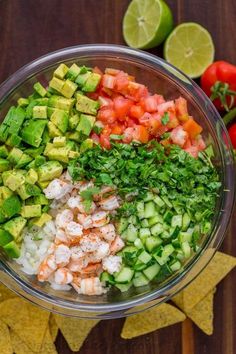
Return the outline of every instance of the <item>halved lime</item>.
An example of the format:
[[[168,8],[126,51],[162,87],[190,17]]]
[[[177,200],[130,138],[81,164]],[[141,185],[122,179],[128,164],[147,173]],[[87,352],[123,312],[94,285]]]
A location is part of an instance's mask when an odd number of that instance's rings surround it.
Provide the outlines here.
[[[173,27],[173,20],[171,10],[163,0],[133,0],[129,5],[124,17],[123,22],[123,35],[125,40],[128,45],[134,48],[146,49],[154,47],[163,42],[172,29]]]
[[[215,50],[212,38],[209,32],[204,28],[200,25],[196,23],[183,23],[176,27],[171,33],[167,39],[164,46],[164,56],[167,61],[181,70],[191,78],[196,78],[202,75],[206,68],[213,62]]]

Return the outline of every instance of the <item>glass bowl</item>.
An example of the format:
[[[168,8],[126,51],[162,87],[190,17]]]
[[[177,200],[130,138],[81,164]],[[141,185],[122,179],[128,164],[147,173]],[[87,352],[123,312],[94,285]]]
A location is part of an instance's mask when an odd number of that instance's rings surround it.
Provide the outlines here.
[[[46,85],[54,69],[62,62],[69,65],[76,61],[79,65],[96,66],[102,69],[109,67],[121,69],[136,77],[137,81],[146,84],[150,91],[162,94],[169,99],[175,98],[181,95],[187,99],[190,113],[204,127],[204,139],[213,145],[215,153],[215,159],[214,163],[219,172],[222,185],[215,212],[212,231],[208,237],[204,239],[198,252],[188,261],[183,270],[160,284],[152,283],[145,287],[135,288],[123,293],[113,290],[104,295],[91,297],[78,294],[72,291],[55,291],[47,284],[39,283],[34,277],[24,274],[17,263],[6,258],[1,253],[0,268],[0,281],[17,293],[34,303],[52,311],[69,316],[75,316],[83,318],[98,318],[103,319],[127,316],[141,311],[166,301],[183,288],[201,272],[211,259],[222,241],[232,212],[235,191],[234,182],[235,178],[232,152],[229,138],[222,120],[211,102],[202,91],[199,86],[181,72],[163,60],[153,55],[126,47],[113,45],[83,45],[63,49],[44,56],[21,68],[0,86],[0,120],[3,119],[10,106],[15,104],[18,98],[28,96],[32,91],[33,84],[38,81]]]

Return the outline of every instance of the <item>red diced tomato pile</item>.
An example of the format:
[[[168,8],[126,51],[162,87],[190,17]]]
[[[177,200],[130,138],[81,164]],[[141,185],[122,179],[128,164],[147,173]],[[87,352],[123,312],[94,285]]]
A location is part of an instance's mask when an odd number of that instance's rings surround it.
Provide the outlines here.
[[[110,136],[114,134],[120,136],[123,143],[129,143],[133,141],[138,141],[142,143],[146,143],[151,140],[155,139],[165,146],[172,144],[178,145],[194,157],[198,157],[198,152],[205,149],[205,143],[201,136],[202,128],[188,113],[187,106],[187,102],[182,96],[174,100],[166,101],[162,95],[157,94],[151,95],[145,85],[137,83],[133,77],[122,71],[110,68],[107,68],[102,76],[101,82],[96,92],[92,94],[91,98],[98,99],[100,104],[100,108],[98,112],[97,119],[103,128],[100,134],[93,133],[90,137],[105,148],[110,149]],[[96,68],[95,71],[100,70]]]

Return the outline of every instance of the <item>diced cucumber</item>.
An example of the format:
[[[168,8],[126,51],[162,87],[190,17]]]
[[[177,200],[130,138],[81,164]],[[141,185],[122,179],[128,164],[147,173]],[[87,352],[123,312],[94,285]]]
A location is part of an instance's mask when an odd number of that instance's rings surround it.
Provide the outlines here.
[[[144,217],[146,218],[150,218],[154,216],[155,216],[156,212],[156,210],[155,205],[153,201],[148,201],[150,202],[145,203],[144,210]]]
[[[162,224],[158,223],[156,224],[153,226],[152,226],[150,230],[151,230],[151,234],[154,236],[158,236],[159,235],[164,231],[163,226]]]
[[[178,238],[180,243],[182,243],[186,241],[189,243],[190,243],[192,238],[192,234],[190,233],[181,231],[179,234]]]
[[[147,253],[144,249],[141,254],[138,256],[138,260],[146,264],[149,262],[150,262],[150,261],[152,258],[149,253]]]
[[[170,236],[172,239],[176,239],[178,236],[180,231],[180,227],[178,226],[174,227],[176,228],[171,228],[170,231]]]
[[[172,208],[172,204],[166,196],[162,196],[162,199],[167,207]]]
[[[134,277],[133,280],[133,285],[136,287],[144,286],[148,284],[149,282],[148,278],[142,273],[140,272],[136,272]]]
[[[140,238],[137,238],[134,242],[134,246],[138,248],[139,249],[145,248],[144,247],[144,246]]]
[[[179,228],[182,228],[182,215],[174,215],[172,218],[171,223],[171,225],[174,229],[177,225]]]
[[[170,231],[164,230],[160,236],[163,240],[166,239],[172,238],[171,237],[171,236],[169,232]]]
[[[154,279],[155,277],[159,272],[161,268],[159,264],[156,263],[152,265],[147,268],[143,271],[144,274],[150,281]]]
[[[153,200],[155,203],[159,208],[163,208],[165,205],[164,201],[157,195],[155,195],[153,199]]]
[[[139,234],[140,238],[143,238],[147,237],[151,235],[150,229],[148,228],[140,228],[139,230]]]
[[[137,217],[135,215],[131,215],[128,219],[128,223],[132,224],[136,226],[138,222]]]
[[[128,219],[123,217],[119,220],[119,222],[117,227],[117,231],[119,235],[120,234],[125,230],[126,230],[126,229],[128,225]]]
[[[126,240],[130,242],[134,242],[135,240],[138,236],[138,230],[133,224],[129,224],[127,228],[126,235]]]
[[[141,227],[144,228],[148,228],[149,227],[149,223],[147,219],[143,219],[142,221],[141,219]]]
[[[185,231],[187,230],[190,224],[191,220],[188,214],[186,213],[184,213],[182,223],[182,230]]]
[[[163,242],[159,237],[149,236],[151,237],[147,237],[145,244],[146,248],[149,252],[151,252]]]
[[[105,283],[108,284],[106,283],[110,284],[114,284],[115,283],[114,281],[114,277],[110,274],[107,272],[102,272],[102,274],[100,276],[100,281]]]
[[[155,216],[148,219],[148,221],[149,227],[150,227],[158,223],[163,223],[163,217],[159,214],[157,212]]]
[[[153,193],[151,192],[147,192],[147,193],[144,199],[144,202],[153,201],[154,197]]]
[[[185,258],[189,258],[191,254],[191,248],[188,242],[186,241],[182,243],[181,246],[183,253]]]
[[[163,247],[162,255],[163,257],[167,257],[171,255],[175,250],[172,244],[168,244]]]
[[[181,261],[183,261],[185,258],[184,254],[182,250],[182,249],[179,248],[175,250],[176,252],[176,258]]]
[[[210,229],[211,231],[212,226],[211,222],[205,221],[201,226],[201,232],[202,234],[206,234],[209,233]]]
[[[135,271],[141,271],[147,268],[147,264],[144,263],[138,260],[137,260],[133,268]]]
[[[136,207],[138,216],[140,219],[144,218],[144,202],[141,201],[137,203]]]
[[[133,246],[127,246],[123,248],[121,252],[122,254],[127,253],[136,253],[138,251],[137,247]]]
[[[170,269],[174,272],[180,269],[181,269],[181,265],[180,261],[176,260],[175,262],[170,265],[169,264]]]
[[[127,229],[125,229],[120,235],[123,240],[126,240],[127,238]]]
[[[118,288],[121,292],[125,292],[129,290],[132,285],[132,282],[125,284],[115,284],[116,288]]]
[[[171,211],[167,210],[163,216],[163,220],[167,223],[170,224],[173,216],[173,213]]]
[[[123,267],[120,272],[115,275],[115,279],[114,277],[116,283],[129,283],[132,279],[134,274],[134,270],[130,269],[132,268],[127,267]]]

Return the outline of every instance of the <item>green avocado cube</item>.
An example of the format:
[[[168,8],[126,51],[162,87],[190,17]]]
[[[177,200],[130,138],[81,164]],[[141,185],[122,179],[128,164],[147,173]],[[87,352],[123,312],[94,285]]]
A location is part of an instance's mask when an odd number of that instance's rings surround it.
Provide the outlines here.
[[[46,89],[42,86],[40,82],[36,82],[38,83],[35,83],[33,87],[34,87],[34,89],[41,97],[45,97],[47,93]]]
[[[23,155],[23,151],[18,148],[14,147],[10,152],[8,156],[8,160],[9,160],[11,164],[16,165],[19,161]]]
[[[80,153],[76,151],[69,151],[68,157],[70,158],[68,159],[73,159],[79,157],[80,155]]]
[[[53,113],[56,109],[57,108],[51,107],[47,107],[47,117],[50,118]]]
[[[95,101],[83,95],[79,94],[78,93],[77,98],[76,109],[80,112],[89,114],[94,115],[96,115],[99,107],[99,105],[98,101]]]
[[[9,125],[9,129],[8,133],[11,134],[18,134],[21,128],[26,116],[25,110],[21,107],[17,107],[13,112],[12,110],[12,115],[11,120]]]
[[[31,120],[26,123],[21,132],[21,136],[23,141],[26,143],[35,147],[39,147],[40,144],[42,140],[42,136],[45,128],[47,124],[47,120],[42,119],[39,119],[35,120]]]
[[[26,224],[27,220],[21,216],[17,217],[16,217],[10,220],[3,225],[3,229],[9,232],[14,238],[15,239],[17,239],[20,235],[22,231]]]
[[[11,196],[13,193],[8,187],[2,186],[0,188],[0,205],[1,203],[1,202]]]
[[[49,86],[55,90],[59,92],[61,92],[61,90],[64,85],[65,81],[60,79],[56,77],[54,77],[50,80],[52,81],[49,81]]]
[[[16,146],[17,147],[19,146],[22,140],[20,136],[16,134],[13,134],[9,136],[5,143],[7,145],[12,147]]]
[[[35,170],[31,168],[27,173],[25,177],[25,182],[31,184],[35,184],[37,182],[38,178],[38,174]]]
[[[64,133],[67,131],[69,122],[69,117],[68,112],[61,110],[60,111],[59,109],[54,112],[53,113],[50,118],[51,122],[63,133]]]
[[[93,126],[95,122],[95,117],[90,115],[81,114],[79,123],[77,127],[76,126],[76,131],[83,133],[85,135],[89,136],[92,130]]]
[[[66,147],[59,147],[55,148],[55,147],[51,149],[50,150],[47,155],[50,160],[54,160],[66,163],[70,162],[69,161],[68,154],[69,156],[69,148],[65,146]]]
[[[19,213],[21,209],[21,203],[18,197],[19,196],[13,195],[3,201],[2,208],[3,213],[6,218],[10,218],[14,216],[14,215]]]
[[[29,103],[29,99],[25,98],[19,98],[17,101],[18,106],[23,107],[27,106]]]
[[[39,155],[44,151],[44,146],[41,146],[37,148],[29,148],[23,151],[26,153],[34,158],[35,158]]]
[[[96,73],[91,73],[89,77],[87,79],[85,83],[82,88],[82,91],[87,92],[92,92],[96,91],[97,88],[101,80],[101,75]]]
[[[31,197],[31,193],[30,195],[29,191],[27,191],[26,186],[26,184],[22,184],[24,185],[19,186],[16,191],[18,195],[19,195],[21,199],[25,201],[27,199]]]
[[[36,168],[40,166],[46,162],[46,158],[43,156],[40,155],[36,157],[35,160],[35,166]]]
[[[22,217],[26,218],[39,217],[40,217],[42,213],[41,210],[41,205],[26,205],[22,207],[21,212]]]
[[[13,191],[16,191],[18,187],[19,187],[25,183],[25,178],[23,173],[19,170],[13,171],[6,171],[2,173],[2,176],[4,185]]]
[[[60,136],[62,137],[56,137],[53,139],[53,143],[54,147],[64,147],[66,144],[66,137]]]
[[[54,71],[53,75],[58,78],[60,79],[64,79],[64,78],[66,75],[69,69],[63,62],[62,65],[61,63],[55,71]]]
[[[5,145],[1,145],[3,146],[0,146],[0,157],[3,158],[7,158],[8,156],[8,150],[6,146]]]
[[[54,95],[49,98],[48,105],[50,107],[57,108],[62,110],[69,111],[71,110],[75,102],[75,99],[62,97],[60,96]]]
[[[81,142],[81,133],[80,133],[76,131],[75,132],[69,133],[67,136],[69,139],[77,142]]]
[[[64,84],[61,90],[60,91],[61,94],[67,98],[71,98],[75,92],[78,86],[73,82],[67,79]]]
[[[13,236],[8,232],[2,229],[0,229],[0,246],[4,247],[2,246],[4,246],[13,240],[14,240]]]
[[[1,158],[0,159],[0,173],[6,171],[10,169],[10,162],[8,160]]]
[[[34,197],[33,199],[34,203],[33,204],[47,205],[49,204],[48,200],[45,196],[44,194],[39,194],[39,195]]]
[[[91,149],[93,146],[93,140],[91,139],[87,139],[83,141],[80,147],[80,153],[82,153],[89,149]]]
[[[78,65],[74,63],[69,69],[66,75],[66,78],[72,81],[75,81],[76,78],[79,74],[81,70],[79,66]]]
[[[47,106],[34,106],[33,109],[33,119],[47,119]]]
[[[33,220],[33,224],[39,227],[41,227],[46,223],[52,219],[51,215],[47,214],[48,213],[44,213],[38,218]]]
[[[69,128],[73,130],[75,129],[79,122],[79,116],[78,114],[74,114],[74,115],[69,117]]]
[[[13,258],[19,258],[20,256],[20,250],[17,244],[13,241],[10,242],[4,246],[3,247],[4,250],[8,257]]]
[[[2,120],[2,125],[7,126],[9,127],[11,123],[11,122],[14,118],[13,119],[14,115],[15,112],[16,108],[16,107],[12,106],[8,111],[3,121]]]
[[[63,171],[63,168],[61,164],[57,161],[49,161],[42,165],[38,168],[38,172],[39,182],[43,182],[52,180],[56,178],[60,177]]]
[[[24,153],[23,154],[18,162],[16,166],[16,168],[22,168],[24,167],[32,161],[33,159],[32,157]]]
[[[50,121],[49,121],[47,125],[49,134],[49,137],[52,138],[62,136],[63,133],[55,126],[55,124]]]
[[[41,181],[43,182],[39,181],[38,180],[37,185],[43,190],[44,189],[49,185],[50,181]]]
[[[51,143],[47,143],[44,151],[44,154],[46,157],[48,153],[53,147],[54,149],[54,145]]]
[[[84,73],[82,75],[82,73],[78,75],[75,81],[75,82],[81,89],[84,86],[87,80],[91,74],[91,72],[88,72]]]
[[[1,142],[5,142],[7,140],[8,136],[8,128],[10,128],[6,125],[2,124],[0,126],[0,140]]]

